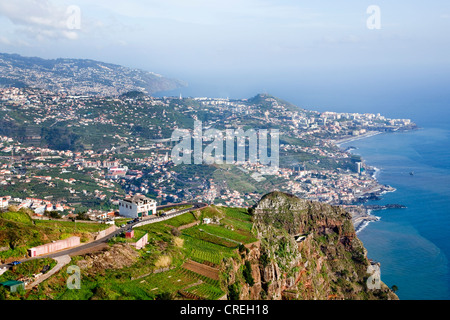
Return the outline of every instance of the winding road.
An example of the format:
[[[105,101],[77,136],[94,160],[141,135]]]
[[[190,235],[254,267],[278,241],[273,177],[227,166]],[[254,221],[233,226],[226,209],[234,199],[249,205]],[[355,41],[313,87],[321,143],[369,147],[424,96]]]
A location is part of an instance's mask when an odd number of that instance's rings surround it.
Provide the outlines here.
[[[163,217],[150,216],[142,219],[142,220],[128,224],[124,227],[120,228],[108,235],[102,238],[74,247],[49,254],[17,260],[21,262],[24,262],[36,259],[49,258],[53,258],[58,261],[57,258],[61,258],[63,256],[75,256],[95,247],[101,246],[113,237],[129,229],[134,227],[157,222],[168,219],[186,212],[203,208],[208,206],[208,204],[198,202],[200,203],[185,203],[170,205],[162,206],[158,206],[157,209],[165,208],[173,206],[174,207],[182,205],[191,204],[192,206],[188,208],[170,213]],[[12,266],[9,264],[0,265],[0,269],[5,268],[9,269]]]

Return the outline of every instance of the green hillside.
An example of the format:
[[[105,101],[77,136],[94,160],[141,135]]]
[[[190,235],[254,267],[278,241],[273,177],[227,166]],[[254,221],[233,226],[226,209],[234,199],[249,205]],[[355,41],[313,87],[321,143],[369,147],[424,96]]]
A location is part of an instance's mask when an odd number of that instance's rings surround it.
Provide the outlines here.
[[[27,249],[53,241],[64,239],[73,236],[79,236],[83,243],[92,239],[94,233],[108,227],[108,225],[102,224],[87,223],[67,221],[51,220],[32,220],[26,210],[21,210],[17,212],[6,212],[0,213],[0,247],[7,250],[0,251],[0,264],[14,260],[17,258],[23,258],[27,253]]]

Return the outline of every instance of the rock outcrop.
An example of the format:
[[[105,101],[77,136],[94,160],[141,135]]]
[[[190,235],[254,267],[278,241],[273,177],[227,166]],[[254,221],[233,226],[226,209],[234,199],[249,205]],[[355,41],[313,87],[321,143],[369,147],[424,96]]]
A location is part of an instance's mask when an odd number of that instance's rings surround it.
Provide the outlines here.
[[[399,299],[384,283],[378,281],[379,286],[367,285],[373,277],[371,263],[367,258],[366,251],[362,243],[357,237],[351,221],[351,215],[340,207],[300,199],[292,195],[279,192],[273,192],[264,196],[254,208],[253,227],[260,241],[241,249],[241,261],[229,260],[226,264],[227,272],[232,273],[228,278],[228,288],[241,299]],[[245,270],[248,266],[252,270],[245,275]]]

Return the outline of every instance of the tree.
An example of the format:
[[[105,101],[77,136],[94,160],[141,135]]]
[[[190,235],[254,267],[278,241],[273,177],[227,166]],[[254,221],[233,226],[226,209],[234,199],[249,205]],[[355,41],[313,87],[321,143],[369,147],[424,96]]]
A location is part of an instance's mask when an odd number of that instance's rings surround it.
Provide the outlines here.
[[[391,289],[395,294],[398,290],[398,287],[396,285],[392,285]]]
[[[81,212],[77,214],[76,220],[90,220],[90,219],[86,212]]]
[[[0,285],[0,300],[7,300],[8,295],[7,292],[6,288],[4,286]]]
[[[47,215],[53,219],[59,219],[61,218],[60,214],[56,211],[52,211]]]

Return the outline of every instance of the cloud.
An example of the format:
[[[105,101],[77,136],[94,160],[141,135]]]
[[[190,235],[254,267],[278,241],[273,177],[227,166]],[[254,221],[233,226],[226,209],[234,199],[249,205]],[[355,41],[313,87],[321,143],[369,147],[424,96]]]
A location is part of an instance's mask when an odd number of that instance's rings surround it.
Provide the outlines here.
[[[266,23],[273,21],[304,21],[318,18],[319,14],[296,4],[281,4],[277,2],[264,0],[229,0],[225,1],[221,0],[168,0],[126,1],[97,0],[95,4],[103,8],[120,16],[126,16],[130,18],[143,19],[159,19],[170,20],[183,23],[202,25],[217,25],[242,21],[249,23],[253,21],[258,21]]]
[[[80,29],[80,10],[76,10],[76,6],[57,6],[47,0],[15,0],[13,1],[4,1],[0,2],[0,16],[6,17],[13,25],[16,33],[23,34],[30,38],[40,41],[48,39],[66,39],[73,40],[78,38],[77,29]]]

